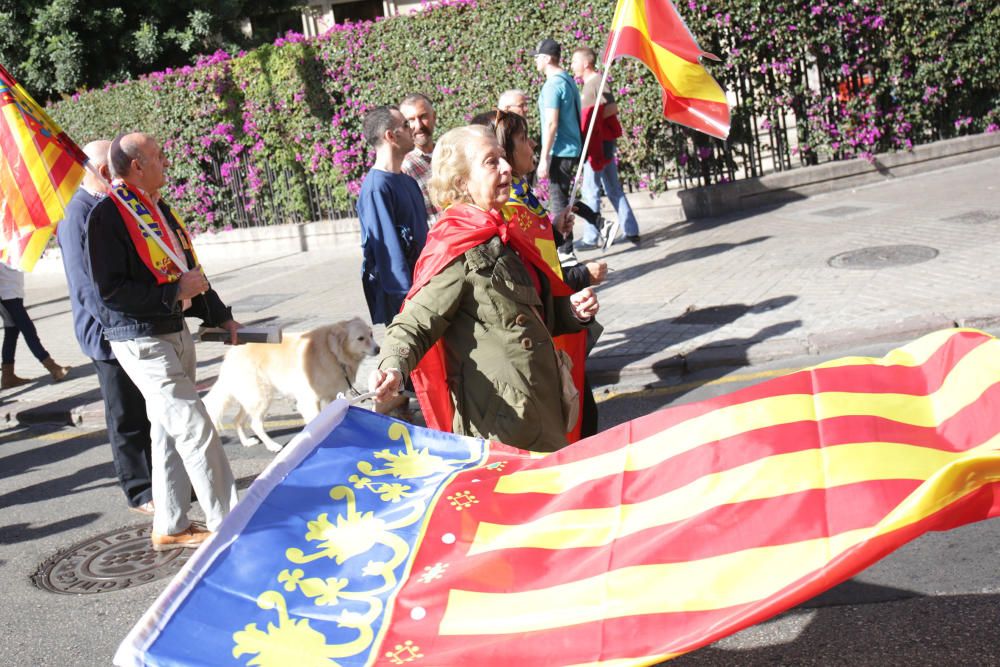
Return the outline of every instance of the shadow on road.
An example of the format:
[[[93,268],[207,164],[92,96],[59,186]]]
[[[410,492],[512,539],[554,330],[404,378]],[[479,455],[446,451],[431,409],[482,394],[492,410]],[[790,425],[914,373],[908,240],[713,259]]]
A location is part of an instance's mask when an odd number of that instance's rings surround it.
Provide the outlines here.
[[[660,664],[664,667],[716,667],[738,665],[745,667],[780,665],[833,665],[844,666],[893,665],[921,666],[956,665],[997,665],[996,611],[1000,606],[1000,594],[979,595],[924,596],[868,605],[862,600],[847,606],[828,606],[816,609],[798,609],[669,662]],[[805,626],[798,632],[779,629],[784,624]],[[785,641],[774,640],[779,633],[795,636]]]
[[[597,360],[592,366],[600,369],[599,376],[592,374],[592,381],[597,385],[617,384],[622,381],[621,368],[632,361],[639,361],[654,354],[642,346],[643,341],[650,339],[667,341],[664,349],[679,348],[686,341],[730,324],[749,314],[762,313],[783,308],[797,300],[796,296],[787,295],[769,299],[753,304],[725,304],[689,310],[678,317],[647,322],[622,330],[619,339],[597,348],[591,358]],[[660,355],[650,366],[659,383],[676,384],[678,378],[698,368],[701,382],[710,382],[730,372],[732,368],[748,365],[750,361],[748,354],[750,348],[767,340],[781,337],[801,327],[802,321],[797,319],[768,325],[749,335],[716,340],[699,347],[667,356]],[[609,361],[612,357],[623,357],[619,365]],[[701,385],[694,385],[679,396]]]
[[[115,486],[116,484],[111,461],[76,470],[71,474],[60,477],[55,477],[33,484],[21,487],[13,491],[0,495],[0,507],[8,508],[12,506],[44,501],[54,497],[63,497],[99,488]]]
[[[79,436],[47,442],[46,444],[19,449],[0,458],[0,479],[16,477],[24,473],[42,468],[79,455],[88,450],[107,443],[105,430],[82,432]],[[19,428],[4,433],[0,438],[0,453],[4,453],[6,449],[5,445],[12,445],[24,441],[33,441],[42,431],[34,432],[26,428]],[[0,502],[0,507],[4,507],[6,503]]]
[[[101,515],[97,513],[87,513],[46,524],[36,525],[29,523],[18,523],[0,527],[0,544],[9,545],[24,542],[29,542],[41,538],[61,533],[87,525],[99,519]],[[0,565],[4,564],[0,560]]]
[[[651,271],[665,268],[685,262],[701,259],[726,252],[739,247],[751,245],[763,242],[771,238],[770,236],[761,236],[735,243],[718,243],[699,247],[683,249],[654,260],[619,270],[612,274],[612,279],[616,282],[621,282],[642,277]]]

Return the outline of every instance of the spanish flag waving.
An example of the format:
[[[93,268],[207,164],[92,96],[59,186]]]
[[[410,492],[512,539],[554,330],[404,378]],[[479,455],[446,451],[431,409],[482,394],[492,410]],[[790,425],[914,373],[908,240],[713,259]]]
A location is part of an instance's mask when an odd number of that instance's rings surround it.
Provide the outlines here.
[[[64,203],[70,199],[82,179],[87,157],[15,80],[6,69],[0,66],[0,261],[22,270],[31,271],[64,213]]]
[[[670,0],[619,0],[612,24],[613,28],[606,47],[606,66],[618,57],[630,56],[643,62],[655,76],[663,89],[664,116],[670,120],[721,139],[728,137],[730,126],[729,109],[724,91],[700,63],[699,57],[717,58],[699,47]]]

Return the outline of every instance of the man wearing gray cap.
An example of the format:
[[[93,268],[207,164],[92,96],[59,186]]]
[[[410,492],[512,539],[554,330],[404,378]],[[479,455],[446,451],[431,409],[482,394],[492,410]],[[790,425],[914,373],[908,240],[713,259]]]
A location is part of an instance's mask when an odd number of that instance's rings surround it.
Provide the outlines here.
[[[561,47],[554,39],[546,38],[540,42],[534,53],[536,69],[547,77],[539,95],[539,108],[541,123],[541,151],[536,172],[538,178],[549,178],[549,208],[554,219],[567,206],[582,147],[580,127],[581,101],[575,80],[560,67]]]

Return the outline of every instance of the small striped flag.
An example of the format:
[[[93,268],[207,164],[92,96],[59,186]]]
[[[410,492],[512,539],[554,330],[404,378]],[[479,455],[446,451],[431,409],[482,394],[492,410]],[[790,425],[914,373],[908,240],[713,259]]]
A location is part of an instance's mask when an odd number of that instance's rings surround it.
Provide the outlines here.
[[[42,253],[57,224],[63,217],[65,203],[69,201],[82,179],[87,157],[0,64],[0,261],[21,270],[30,271]]]
[[[779,613],[843,581],[919,535],[1000,514],[1000,342],[978,331],[948,330],[925,337],[882,358],[841,358],[722,397],[649,414],[544,457],[502,445],[421,429],[337,402],[295,439],[252,487],[212,541],[200,550],[118,649],[116,665],[394,665],[461,666],[650,665],[688,652]]]
[[[725,93],[700,62],[700,57],[717,58],[701,49],[670,0],[618,0],[605,52],[607,65],[617,57],[630,56],[644,63],[654,75],[662,88],[664,116],[671,121],[725,140],[730,131],[730,115]]]

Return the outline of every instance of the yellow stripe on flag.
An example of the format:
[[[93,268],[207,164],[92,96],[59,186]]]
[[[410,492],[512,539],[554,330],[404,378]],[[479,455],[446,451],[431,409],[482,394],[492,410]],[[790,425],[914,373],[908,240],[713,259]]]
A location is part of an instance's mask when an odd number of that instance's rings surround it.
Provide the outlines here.
[[[6,121],[12,129],[12,133],[17,143],[20,154],[20,160],[26,165],[31,178],[45,208],[47,218],[51,221],[59,221],[64,215],[63,207],[49,171],[50,162],[55,159],[50,155],[48,161],[36,145],[33,132],[24,125],[23,118],[15,105],[9,104],[4,107]]]
[[[6,155],[0,155],[0,197],[6,205],[13,220],[19,229],[28,234],[33,227],[27,204],[24,198],[11,165],[9,161],[10,157]]]
[[[509,525],[484,522],[479,525],[469,551],[470,555],[511,548],[541,548],[553,550],[580,547],[599,547],[644,530],[686,520],[717,507],[818,489],[865,482],[895,479],[926,480],[938,471],[967,457],[979,455],[969,451],[956,453],[899,443],[864,442],[776,455],[725,471],[704,476],[682,487],[643,502],[612,507],[569,510],[547,514],[531,522]],[[1000,441],[1000,435],[970,451],[994,450]]]
[[[641,614],[708,611],[763,600],[796,581],[829,565],[833,560],[866,541],[923,519],[986,483],[1000,482],[1000,453],[968,457],[943,471],[936,481],[920,488],[901,509],[873,528],[857,529],[829,537],[776,546],[755,548],[692,561],[625,567],[605,574],[557,586],[514,593],[485,593],[452,589],[439,629],[442,635],[509,634],[551,629]]]
[[[857,415],[876,416],[918,426],[936,426],[973,402],[1000,377],[997,349],[1000,345],[995,339],[982,344],[967,354],[952,370],[938,391],[928,396],[835,392],[781,395],[720,408],[677,424],[647,438],[607,453],[561,465],[515,472],[498,480],[496,492],[509,494],[524,493],[560,494],[580,484],[626,472],[646,469],[705,444],[765,427],[802,421]],[[927,345],[915,349],[911,362],[926,360]],[[858,365],[875,364],[873,359],[857,358]]]
[[[54,231],[54,227],[50,226],[37,229],[31,233],[30,239],[22,254],[19,266],[20,270],[30,272],[34,267],[46,247],[48,242]]]
[[[654,72],[661,85],[676,97],[699,99],[727,104],[727,100],[724,91],[700,63],[693,63],[662,47],[651,39],[645,8],[645,3],[640,0],[623,2],[624,24],[612,23],[634,28],[642,34],[655,64]]]

